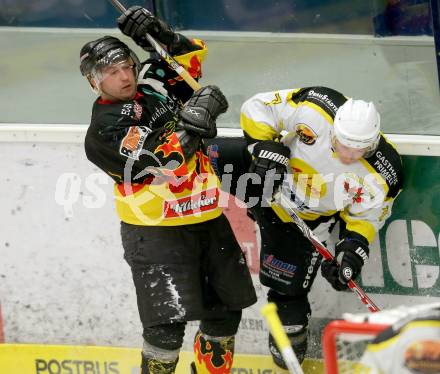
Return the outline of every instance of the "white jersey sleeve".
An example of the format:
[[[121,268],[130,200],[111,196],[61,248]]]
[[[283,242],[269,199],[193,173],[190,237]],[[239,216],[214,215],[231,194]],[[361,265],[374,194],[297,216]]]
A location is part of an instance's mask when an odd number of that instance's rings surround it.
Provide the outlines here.
[[[283,130],[290,131],[289,124],[293,122],[291,117],[295,114],[292,107],[288,108],[289,104],[288,101],[292,94],[299,90],[281,90],[277,91],[261,93],[255,95],[242,104],[240,119],[241,127],[248,136],[256,140],[272,140],[279,137]]]

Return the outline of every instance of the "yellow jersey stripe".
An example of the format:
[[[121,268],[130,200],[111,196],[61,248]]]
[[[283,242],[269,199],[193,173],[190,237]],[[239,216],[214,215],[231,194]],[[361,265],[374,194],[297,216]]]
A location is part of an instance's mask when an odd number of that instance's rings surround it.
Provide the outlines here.
[[[368,221],[359,219],[354,219],[350,216],[344,211],[340,213],[340,217],[346,222],[346,228],[347,230],[356,232],[360,234],[366,238],[371,245],[372,242],[376,234],[376,230],[373,224]]]
[[[327,122],[332,125],[334,123],[334,119],[325,111],[322,108],[315,104],[311,102],[307,101],[303,101],[298,104],[298,106],[307,106],[314,110],[324,117]]]
[[[286,100],[289,105],[296,109],[298,106],[299,105],[292,100],[292,96],[297,93],[300,89],[295,89],[287,95]]]
[[[245,114],[241,113],[240,116],[240,123],[242,128],[248,135],[254,139],[261,140],[272,140],[278,137],[279,135],[273,128],[266,124],[262,122],[258,122],[254,121],[246,116]]]

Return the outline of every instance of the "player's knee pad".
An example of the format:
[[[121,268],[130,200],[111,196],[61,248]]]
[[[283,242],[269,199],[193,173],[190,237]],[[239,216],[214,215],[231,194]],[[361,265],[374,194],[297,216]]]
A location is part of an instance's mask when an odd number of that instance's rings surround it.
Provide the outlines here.
[[[142,352],[142,362],[141,366],[142,370],[142,374],[158,373],[165,374],[170,374],[174,373],[176,367],[181,346],[182,347],[185,328],[186,323],[173,323],[175,324],[159,325],[145,328],[143,333],[144,341]]]
[[[192,371],[198,374],[225,373],[230,373],[232,368],[234,351],[235,335],[218,337],[219,336],[211,336],[203,333],[199,330],[196,334],[194,342],[194,348],[195,360]]]
[[[238,329],[239,324],[241,320],[242,312],[241,310],[237,311],[229,311],[225,313],[223,318],[219,319],[206,319],[202,320],[200,325],[200,329],[204,334],[212,336],[228,336],[235,335]]]
[[[307,350],[308,336],[308,325],[283,325],[285,331],[289,340],[293,350],[300,364],[303,362]],[[282,368],[287,369],[287,365],[285,364],[284,360],[272,335],[270,333],[269,338],[269,349],[275,363],[277,365]]]
[[[157,347],[164,350],[169,350],[171,351],[180,349],[183,343],[184,336],[186,323],[184,322],[176,322],[178,323],[173,323],[153,326],[144,328],[143,335],[144,341],[153,347]]]

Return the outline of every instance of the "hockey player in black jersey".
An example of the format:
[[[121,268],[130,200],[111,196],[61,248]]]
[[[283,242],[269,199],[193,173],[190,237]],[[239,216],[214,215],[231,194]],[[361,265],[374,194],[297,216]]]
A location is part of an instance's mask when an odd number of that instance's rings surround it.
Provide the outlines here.
[[[323,259],[292,222],[290,216],[277,204],[267,205],[273,191],[282,184],[281,192],[296,205],[298,214],[324,243],[329,236],[329,231],[338,220],[340,224],[340,240],[336,245],[335,252],[339,261],[323,261],[321,268],[322,274],[336,290],[345,290],[350,279],[357,279],[369,255],[369,247],[375,236],[391,213],[392,204],[402,187],[403,177],[401,159],[395,148],[380,132],[380,116],[373,103],[360,100],[347,99],[344,95],[328,87],[305,87],[257,94],[243,104],[241,112],[241,125],[247,138],[252,159],[250,172],[258,174],[261,184],[252,184],[248,195],[260,199],[260,203],[254,206],[251,211],[259,225],[261,235],[260,282],[269,288],[268,300],[277,304],[280,317],[299,360],[303,360],[307,347],[308,325],[311,314],[308,294]],[[282,367],[286,367],[273,339],[270,335],[269,346],[275,362]]]
[[[91,121],[85,140],[85,149],[88,159],[113,178],[116,209],[121,222],[121,233],[125,259],[131,268],[136,291],[138,308],[143,328],[142,374],[154,373],[167,374],[175,371],[187,321],[200,320],[200,328],[195,337],[195,370],[200,374],[218,372],[229,373],[232,365],[235,335],[241,318],[241,310],[257,300],[245,259],[219,204],[220,184],[205,153],[203,139],[216,136],[216,117],[227,110],[228,104],[220,89],[215,86],[206,86],[194,93],[167,64],[153,55],[142,63],[128,46],[115,37],[105,36],[85,44],[80,53],[80,70],[98,96],[93,105]],[[206,53],[206,47],[202,40],[191,40],[175,32],[166,24],[141,7],[131,7],[118,20],[119,29],[147,51],[151,47],[145,37],[147,32],[167,48],[169,53],[196,78],[201,77],[201,63]]]

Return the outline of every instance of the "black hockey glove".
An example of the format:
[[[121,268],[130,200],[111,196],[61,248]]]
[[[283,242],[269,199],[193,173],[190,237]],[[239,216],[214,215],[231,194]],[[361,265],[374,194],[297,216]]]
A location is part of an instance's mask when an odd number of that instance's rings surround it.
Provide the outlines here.
[[[270,192],[270,195],[278,189],[282,182],[288,166],[289,164],[290,150],[284,144],[270,140],[265,140],[255,144],[252,154],[253,158],[249,169],[249,173],[256,173],[261,179],[261,184],[251,184],[248,186],[249,196],[262,197],[265,185],[267,189],[272,183],[273,188]]]
[[[158,41],[168,46],[173,43],[175,36],[174,31],[164,22],[156,17],[146,9],[139,6],[132,6],[123,13],[117,20],[119,29],[126,35],[131,37],[133,41],[147,51],[155,50],[153,48],[144,35],[148,33]]]
[[[321,271],[322,275],[332,286],[335,290],[339,291],[347,289],[348,287],[347,283],[352,279],[354,280],[359,275],[364,264],[367,261],[369,253],[368,241],[361,235],[350,231],[345,238],[336,244],[335,251],[336,255],[335,258],[341,258],[340,266],[335,259],[333,261],[325,260],[321,265]]]
[[[217,86],[206,86],[194,92],[194,93],[180,112],[181,121],[180,125],[187,131],[197,134],[203,138],[213,138],[217,135],[216,120],[219,114],[226,112],[228,105],[226,98]]]
[[[177,136],[178,136],[180,145],[181,147],[186,161],[190,160],[190,159],[194,154],[196,152],[200,145],[201,139],[199,135],[185,131],[181,130],[176,132]]]

